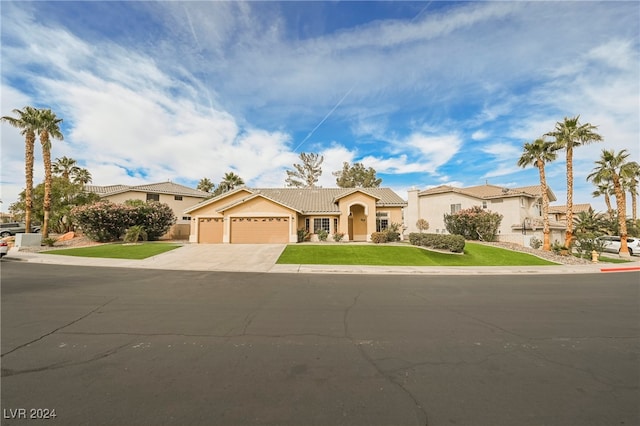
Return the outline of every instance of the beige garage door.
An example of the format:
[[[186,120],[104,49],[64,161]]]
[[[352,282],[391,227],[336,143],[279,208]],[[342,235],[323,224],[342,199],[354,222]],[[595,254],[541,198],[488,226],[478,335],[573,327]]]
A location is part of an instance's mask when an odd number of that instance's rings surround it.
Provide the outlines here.
[[[289,218],[277,217],[258,217],[254,218],[231,218],[231,243],[250,244],[285,243],[289,243]]]
[[[200,218],[199,222],[198,243],[222,243],[223,239],[223,219],[219,218]]]

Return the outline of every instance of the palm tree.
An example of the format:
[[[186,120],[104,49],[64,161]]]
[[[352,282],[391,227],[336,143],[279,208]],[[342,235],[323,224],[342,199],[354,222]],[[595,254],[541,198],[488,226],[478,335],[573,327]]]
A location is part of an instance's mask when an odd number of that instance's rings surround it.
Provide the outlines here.
[[[49,221],[51,206],[52,169],[51,160],[51,143],[50,138],[63,140],[63,136],[60,130],[59,126],[63,119],[59,118],[49,109],[41,109],[38,113],[37,127],[39,131],[40,140],[42,147],[43,158],[45,174],[44,201],[43,205],[44,217],[41,230],[43,238],[48,238],[49,228]]]
[[[244,180],[233,172],[229,172],[224,175],[223,179],[218,186],[216,193],[218,195],[225,192],[229,191],[237,187],[244,185]]]
[[[545,136],[550,136],[555,138],[555,149],[564,149],[566,153],[567,193],[567,201],[565,247],[570,247],[572,242],[573,233],[573,148],[603,140],[602,136],[596,132],[597,128],[589,123],[583,124],[579,124],[579,115],[572,118],[565,117],[562,122],[557,122],[554,131],[545,134]]]
[[[637,222],[637,204],[638,186],[640,178],[640,165],[635,161],[629,163],[629,176],[623,180],[623,186],[626,190],[630,194],[632,202],[632,220],[634,224]]]
[[[76,160],[64,156],[60,158],[56,158],[56,161],[52,165],[52,170],[54,174],[60,175],[68,181],[71,181],[71,176],[76,174],[81,169],[75,164],[77,164]]]
[[[215,186],[213,182],[209,179],[205,177],[200,180],[197,186],[197,189],[204,192],[211,192],[214,188]]]
[[[25,224],[26,232],[31,232],[31,217],[33,206],[33,180],[34,158],[34,148],[36,136],[37,126],[36,127],[38,110],[27,105],[23,110],[17,109],[12,110],[18,117],[3,116],[0,120],[9,124],[21,130],[21,134],[25,136],[25,216]]]
[[[597,166],[590,175],[586,179],[592,181],[596,184],[603,180],[610,180],[613,184],[614,193],[616,198],[621,245],[620,251],[620,255],[625,256],[629,256],[627,241],[626,210],[626,199],[622,184],[623,180],[629,178],[633,172],[634,164],[626,161],[630,154],[624,149],[617,154],[612,150],[602,150],[601,157],[596,163]]]
[[[85,185],[91,182],[92,182],[92,178],[91,174],[87,169],[83,168],[78,168],[78,170],[73,174],[72,178],[72,182],[75,184],[80,184]]]
[[[597,188],[592,194],[593,197],[603,196],[604,198],[607,209],[607,213],[610,219],[613,219],[614,212],[611,205],[610,196],[613,195],[612,185],[611,182],[603,180],[601,183],[597,184]]]
[[[557,155],[554,149],[554,142],[545,141],[544,137],[535,140],[534,142],[524,144],[524,151],[518,162],[518,166],[524,167],[531,165],[538,167],[541,187],[543,209],[543,250],[547,251],[551,251],[549,219],[548,216],[549,205],[548,188],[545,173],[545,164],[555,160]]]

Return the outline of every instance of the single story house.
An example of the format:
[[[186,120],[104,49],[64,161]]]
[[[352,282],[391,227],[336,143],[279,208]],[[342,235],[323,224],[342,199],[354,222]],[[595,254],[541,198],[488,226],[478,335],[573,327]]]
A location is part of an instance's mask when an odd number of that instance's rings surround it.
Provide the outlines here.
[[[157,201],[169,205],[172,209],[177,219],[176,223],[165,236],[164,238],[178,239],[187,239],[189,234],[191,218],[183,214],[184,210],[189,207],[199,203],[205,199],[211,197],[212,194],[172,182],[171,181],[157,183],[140,185],[135,186],[121,185],[98,186],[96,185],[85,185],[85,191],[96,193],[103,199],[115,203],[121,204],[128,200]]]
[[[298,229],[303,229],[311,234],[317,234],[319,230],[325,230],[330,236],[336,233],[344,233],[343,241],[369,241],[372,233],[385,229],[392,223],[402,224],[402,209],[406,206],[406,202],[389,188],[254,188],[240,187],[186,209],[183,215],[191,217],[191,223],[189,241],[200,243],[285,243],[298,242]]]
[[[444,221],[444,215],[454,213],[460,210],[478,206],[484,209],[501,214],[503,218],[498,231],[498,240],[517,243],[528,247],[532,235],[542,240],[542,191],[540,185],[512,188],[503,187],[487,184],[462,188],[443,185],[421,191],[417,189],[408,190],[408,204],[405,210],[405,222],[407,226],[406,232],[419,232],[416,225],[417,220],[421,218],[427,220],[430,226],[426,232],[448,234]],[[551,241],[564,241],[564,224],[554,220],[554,216],[550,215]],[[547,187],[547,192],[550,202],[556,201],[556,197],[551,189]]]

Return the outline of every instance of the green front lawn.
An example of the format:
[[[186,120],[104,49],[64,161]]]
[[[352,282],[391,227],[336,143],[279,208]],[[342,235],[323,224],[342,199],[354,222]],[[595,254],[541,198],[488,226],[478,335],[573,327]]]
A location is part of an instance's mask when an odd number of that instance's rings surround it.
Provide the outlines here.
[[[129,259],[138,260],[154,256],[180,247],[180,244],[162,243],[146,243],[131,245],[127,245],[119,243],[109,244],[78,248],[63,249],[44,251],[43,253],[49,254],[73,256],[84,257],[107,258]]]
[[[316,264],[339,265],[373,265],[396,266],[508,266],[555,265],[555,263],[524,253],[512,251],[480,244],[466,243],[464,255],[434,252],[411,246],[363,245],[348,244],[332,245],[312,244],[288,245],[278,260],[278,264]]]

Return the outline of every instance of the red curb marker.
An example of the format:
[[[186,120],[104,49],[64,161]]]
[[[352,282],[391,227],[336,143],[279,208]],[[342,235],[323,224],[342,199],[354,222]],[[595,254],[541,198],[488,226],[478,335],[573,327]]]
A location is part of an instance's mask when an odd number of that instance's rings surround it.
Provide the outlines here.
[[[640,271],[640,266],[638,267],[626,267],[606,268],[601,268],[600,271],[603,272],[619,272],[636,271]]]

